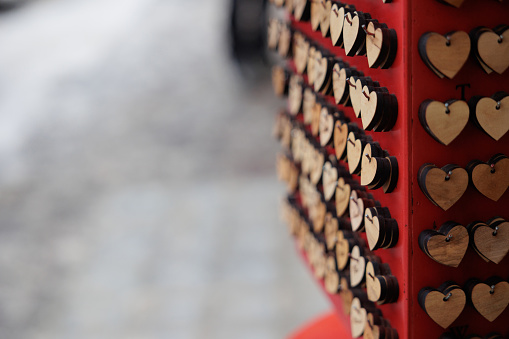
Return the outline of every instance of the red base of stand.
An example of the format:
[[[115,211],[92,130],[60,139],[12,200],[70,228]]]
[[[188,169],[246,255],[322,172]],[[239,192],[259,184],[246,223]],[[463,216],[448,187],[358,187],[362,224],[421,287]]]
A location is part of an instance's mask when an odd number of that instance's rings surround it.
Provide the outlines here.
[[[328,339],[347,338],[351,338],[350,328],[345,328],[335,312],[333,311],[320,316],[304,326],[288,337],[287,339]]]

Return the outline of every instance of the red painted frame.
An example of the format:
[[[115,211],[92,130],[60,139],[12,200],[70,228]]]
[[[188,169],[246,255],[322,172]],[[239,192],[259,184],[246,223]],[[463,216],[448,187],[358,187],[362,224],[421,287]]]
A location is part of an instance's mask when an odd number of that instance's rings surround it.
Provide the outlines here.
[[[371,77],[397,96],[399,108],[397,124],[389,133],[365,131],[392,155],[397,157],[400,170],[398,186],[393,193],[385,194],[381,190],[369,191],[382,205],[389,208],[392,215],[398,222],[400,231],[400,240],[395,248],[375,252],[384,262],[389,263],[392,272],[398,279],[400,287],[400,296],[397,303],[379,306],[385,316],[398,331],[400,338],[428,339],[437,338],[446,331],[432,321],[418,305],[417,294],[422,287],[429,286],[436,287],[448,280],[454,280],[462,286],[468,278],[475,277],[483,279],[493,275],[499,275],[505,279],[509,279],[509,255],[499,264],[485,263],[470,247],[459,268],[451,268],[438,264],[425,255],[418,246],[417,239],[421,230],[433,228],[434,223],[438,226],[449,219],[465,224],[477,220],[486,220],[496,215],[509,219],[509,191],[497,202],[493,202],[470,187],[458,203],[446,212],[431,203],[422,193],[417,183],[417,171],[424,162],[431,162],[440,167],[451,162],[464,167],[470,160],[477,159],[487,161],[493,154],[501,152],[509,155],[509,133],[497,142],[479,130],[470,121],[460,136],[448,146],[443,146],[431,138],[419,124],[418,109],[421,102],[428,98],[442,101],[455,98],[460,99],[460,90],[456,90],[456,84],[470,83],[472,87],[465,92],[467,101],[473,95],[490,96],[501,89],[509,92],[509,71],[502,75],[484,73],[471,56],[454,80],[438,78],[420,59],[417,47],[420,36],[428,30],[444,34],[454,30],[463,30],[467,32],[478,26],[493,27],[501,23],[509,24],[509,2],[501,3],[495,1],[466,0],[460,9],[444,5],[434,0],[405,1],[398,0],[385,4],[380,0],[354,0],[345,2],[354,4],[357,10],[370,13],[372,17],[396,30],[398,35],[398,51],[393,66],[386,70],[369,68],[365,56],[347,57],[342,48],[332,46],[330,38],[323,38],[320,31],[312,31],[309,22],[292,21],[292,26],[326,49]],[[468,305],[453,326],[469,325],[469,333],[485,335],[494,330],[509,336],[509,308],[491,324]],[[334,295],[328,295],[348,328],[348,318],[342,314],[339,297]],[[362,125],[350,107],[337,106],[352,120]]]

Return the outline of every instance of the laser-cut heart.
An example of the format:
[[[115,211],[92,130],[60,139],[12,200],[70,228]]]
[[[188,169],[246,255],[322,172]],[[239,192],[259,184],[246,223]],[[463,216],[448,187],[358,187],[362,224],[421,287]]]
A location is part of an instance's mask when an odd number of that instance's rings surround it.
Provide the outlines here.
[[[327,107],[323,107],[320,113],[319,131],[320,143],[322,147],[328,145],[331,140],[334,130],[334,116],[328,111]]]
[[[344,178],[340,177],[338,180],[337,184],[335,197],[336,209],[337,216],[340,217],[344,215],[349,206],[351,191],[351,186],[345,182]]]
[[[454,267],[458,267],[464,256],[468,248],[469,242],[469,235],[467,229],[463,226],[458,224],[449,229],[448,232],[443,232],[444,228],[440,228],[439,232],[428,230],[423,232],[419,237],[419,242],[420,246],[422,239],[423,250],[434,260],[444,265]]]
[[[497,141],[509,131],[509,96],[507,96],[498,101],[488,97],[481,98],[475,105],[475,119],[483,130],[490,136]]]
[[[331,164],[331,162],[326,162],[323,168],[323,185],[324,197],[326,201],[331,200],[336,190],[337,185],[338,181],[338,169]]]
[[[354,338],[358,338],[363,334],[366,321],[367,317],[367,311],[361,305],[359,298],[354,298],[352,302],[350,314],[350,320],[352,336]]]
[[[428,290],[423,293],[424,288],[419,294],[419,297],[423,299],[421,304],[426,312],[431,318],[434,321],[443,328],[447,328],[457,319],[464,309],[466,302],[466,296],[464,292],[461,288],[453,288],[445,293],[435,290]]]
[[[421,38],[419,42],[419,52],[424,62],[441,78],[445,76],[450,79],[454,78],[459,71],[463,66],[467,60],[470,53],[471,45],[469,35],[465,32],[459,31],[449,33],[444,36],[434,32],[425,33]]]
[[[497,264],[500,263],[507,254],[509,250],[509,222],[505,221],[495,226],[499,229],[495,229],[484,224],[479,225],[472,230],[470,236],[477,251],[487,259]]]
[[[421,105],[419,112],[419,118],[421,123],[425,129],[434,139],[443,144],[446,145],[450,144],[463,130],[468,122],[470,113],[469,106],[465,101],[457,100],[444,103],[438,101],[426,100]]]
[[[498,34],[490,30],[486,30],[481,32],[477,42],[477,49],[479,56],[486,65],[497,73],[501,74],[505,72],[509,66],[509,37],[504,37],[507,30]]]
[[[423,166],[419,172],[419,184],[429,199],[444,210],[447,210],[455,204],[459,200],[466,190],[468,185],[468,174],[465,169],[458,167],[446,171],[433,165],[428,165],[427,167]]]
[[[353,246],[350,256],[350,283],[352,287],[356,287],[364,280],[366,263],[365,257],[361,255],[361,252],[359,246]]]
[[[494,201],[498,201],[505,192],[509,186],[509,158],[504,157],[499,160],[490,164],[479,162],[471,168],[471,180],[477,190],[484,195]]]
[[[472,304],[481,315],[491,322],[495,320],[507,307],[509,303],[509,283],[506,281],[501,281],[496,284],[491,285],[484,283],[479,283],[473,287],[471,297]]]

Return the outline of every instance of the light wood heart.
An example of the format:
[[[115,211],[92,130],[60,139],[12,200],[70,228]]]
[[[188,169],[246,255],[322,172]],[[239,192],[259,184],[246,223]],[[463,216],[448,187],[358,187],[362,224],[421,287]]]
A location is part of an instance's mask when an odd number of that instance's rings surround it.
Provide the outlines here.
[[[339,230],[338,232],[337,230],[336,252],[336,258],[338,269],[342,270],[347,266],[350,252],[349,244],[348,240],[344,238],[344,234],[343,231]]]
[[[353,190],[350,197],[349,208],[350,221],[351,225],[353,231],[357,231],[361,228],[364,218],[364,203],[362,199],[357,197],[357,191]]]
[[[359,33],[360,23],[358,15],[352,15],[349,11],[346,15],[343,27],[344,46],[346,54],[348,55],[353,47]]]
[[[317,185],[320,180],[322,176],[324,162],[325,158],[323,153],[316,150],[313,153],[312,165],[310,175],[311,182],[315,185]]]
[[[509,66],[509,37],[505,37],[507,30],[501,35],[505,38],[501,39],[499,35],[492,31],[489,30],[482,32],[478,39],[478,45],[477,45],[479,56],[488,67],[500,74],[504,73]]]
[[[484,283],[480,283],[475,286],[472,291],[471,299],[474,306],[479,313],[488,320],[492,322],[506,309],[509,303],[509,282],[503,281],[495,285],[494,286],[493,293],[491,293],[491,287]]]
[[[442,144],[447,145],[451,143],[463,130],[468,122],[469,118],[469,109],[468,105],[465,101],[459,100],[451,104],[449,104],[447,109],[444,103],[437,101],[430,102],[426,107],[425,116],[426,123],[431,132]]]
[[[509,186],[509,158],[503,158],[494,164],[492,169],[490,165],[482,163],[475,166],[472,172],[472,181],[477,190],[484,195],[494,201],[498,201],[505,192]]]
[[[360,110],[361,112],[360,114],[363,127],[365,129],[370,125],[375,117],[378,106],[379,105],[378,98],[376,91],[369,92],[368,86],[364,86],[363,90],[369,97],[369,99],[362,95],[360,100],[361,106]]]
[[[487,97],[480,99],[476,106],[475,113],[478,121],[484,131],[494,139],[498,141],[502,136],[506,134],[509,129],[509,96],[508,96],[500,100],[500,107],[497,102],[491,98]]]
[[[485,257],[496,264],[500,263],[507,254],[509,250],[509,222],[506,221],[498,225],[498,230],[495,236],[494,231],[491,227],[485,226],[480,226],[476,228],[473,238],[473,240],[478,251]]]
[[[455,76],[463,66],[467,60],[470,53],[471,45],[469,35],[465,32],[461,31],[457,31],[449,35],[449,40],[445,37],[437,33],[432,32],[428,33],[428,37],[426,41],[425,51],[429,61],[438,71],[450,79],[454,78]]]
[[[337,159],[340,160],[342,157],[347,145],[346,146],[348,135],[348,126],[346,123],[342,123],[338,120],[335,125],[333,139],[334,146],[336,154]]]
[[[466,295],[462,289],[457,288],[450,291],[451,295],[448,300],[444,300],[445,296],[444,294],[438,291],[430,291],[427,295],[424,303],[426,312],[432,319],[434,321],[443,328],[449,327],[458,317],[464,309],[466,302]]]
[[[349,87],[350,99],[355,115],[359,118],[361,117],[361,111],[362,105],[361,107],[362,98],[364,97],[363,92],[363,88],[361,80],[353,77],[351,77],[350,80],[353,83],[355,80],[355,86],[356,87],[352,86]]]
[[[372,313],[368,313],[363,336],[363,339],[380,339],[380,327],[375,324],[374,323],[374,318]],[[387,334],[386,337],[387,339]]]
[[[350,314],[350,318],[352,337],[357,338],[363,334],[366,321],[367,317],[367,311],[361,306],[361,302],[358,298],[354,298],[352,302]]]
[[[350,282],[352,287],[358,286],[363,280],[365,275],[365,271],[366,263],[365,258],[361,255],[359,246],[353,246],[350,256]]]
[[[349,184],[345,183],[344,178],[340,177],[338,180],[335,197],[336,209],[337,216],[340,217],[344,215],[349,206],[350,199],[351,193],[351,187]]]
[[[334,118],[332,114],[329,114],[329,109],[328,111],[327,107],[323,107],[320,114],[319,132],[320,142],[321,146],[326,146],[330,141],[332,137],[334,130]]]
[[[377,216],[373,216],[369,210],[370,209],[366,209],[366,211],[364,221],[365,229],[368,242],[368,243],[370,250],[374,250],[375,247],[380,237],[380,222]]]
[[[448,210],[452,206],[459,200],[466,190],[468,185],[468,174],[466,170],[462,168],[456,168],[451,171],[450,179],[448,180],[444,179],[449,175],[439,168],[433,168],[428,171],[425,180],[425,186],[432,200],[444,210]]]
[[[331,162],[326,162],[323,168],[323,185],[324,197],[327,202],[333,197],[336,190],[337,185],[338,181],[338,172],[337,168],[332,166]]]
[[[317,50],[318,49],[314,46],[310,46],[309,48],[307,62],[306,72],[308,76],[308,83],[313,86],[314,84],[316,73],[315,67],[317,63],[317,51],[321,56],[321,52]]]
[[[366,49],[369,68],[373,66],[380,56],[382,50],[383,42],[383,33],[380,28],[376,29],[373,22],[370,22],[367,27],[367,32],[371,34],[366,34]]]
[[[373,182],[378,170],[377,161],[372,157],[371,146],[370,144],[367,144],[364,149],[361,161],[361,185],[366,186]]]
[[[354,171],[358,166],[361,160],[362,152],[362,144],[360,140],[355,138],[355,134],[352,132],[350,132],[347,139],[347,157],[349,166],[349,170],[351,174],[355,172]]]
[[[333,68],[332,80],[333,84],[333,92],[336,104],[339,104],[341,99],[343,98],[345,91],[348,85],[346,81],[347,76],[344,68],[340,68],[338,64],[336,64]]]
[[[316,102],[315,103],[311,110],[311,124],[310,122],[311,128],[311,132],[313,136],[318,136],[319,132],[320,121],[320,117],[322,109],[322,105],[320,103]]]
[[[321,54],[319,51],[315,53],[316,62],[315,60],[315,77],[314,86],[315,92],[319,92],[327,78],[329,72],[328,71],[328,63],[329,63],[328,59]]]
[[[375,270],[371,261],[366,264],[366,287],[368,299],[373,302],[375,302],[379,300],[381,295],[381,286],[379,281],[376,277]]]
[[[334,4],[331,9],[330,16],[330,32],[332,44],[336,46],[341,36],[343,30],[344,16],[345,12],[343,6],[340,7],[336,4]]]
[[[316,96],[312,89],[308,87],[304,90],[302,110],[303,114],[304,124],[308,125],[311,124],[312,118],[312,109],[316,102]]]
[[[458,267],[466,252],[469,244],[469,235],[467,229],[463,226],[456,226],[450,230],[447,234],[443,235],[440,234],[434,235],[428,240],[427,245],[428,253],[432,259],[442,264],[453,267]],[[445,240],[449,239],[449,241]]]
[[[342,301],[343,310],[345,314],[349,315],[351,310],[351,307],[353,300],[354,297],[352,292],[349,288],[347,279],[344,277],[342,278],[341,279],[341,291],[340,293]]]

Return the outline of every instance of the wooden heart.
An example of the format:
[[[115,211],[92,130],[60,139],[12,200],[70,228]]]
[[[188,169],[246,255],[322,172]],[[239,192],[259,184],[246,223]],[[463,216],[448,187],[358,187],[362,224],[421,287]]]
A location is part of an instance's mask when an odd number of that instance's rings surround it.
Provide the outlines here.
[[[456,168],[452,170],[450,175],[440,168],[432,168],[427,173],[425,180],[425,185],[431,199],[440,207],[444,210],[448,210],[452,206],[459,200],[466,190],[468,185],[468,174],[466,170],[462,168]]]
[[[380,235],[383,230],[381,230],[379,218],[375,215],[374,217],[369,210],[370,209],[366,209],[364,221],[364,225],[369,246],[370,250],[374,250],[376,246],[379,241],[383,241],[383,239],[380,239]]]
[[[465,1],[463,0],[438,0],[438,1],[443,3],[448,4],[457,8],[459,8],[462,4]]]
[[[483,130],[494,139],[498,141],[509,129],[509,96],[508,96],[500,100],[500,106],[498,102],[489,97],[485,97],[479,100],[476,106],[475,111],[476,118]]]
[[[347,156],[350,174],[354,173],[359,166],[361,160],[362,152],[362,144],[361,140],[355,138],[355,134],[352,132],[350,132],[347,139]]]
[[[317,62],[316,56],[317,52],[321,54],[321,52],[314,46],[310,46],[309,48],[307,61],[306,72],[308,76],[308,82],[312,87],[314,84],[316,72],[315,69]]]
[[[367,27],[366,44],[366,51],[368,62],[369,67],[373,67],[377,61],[381,58],[381,54],[384,41],[383,40],[383,33],[380,28],[376,29],[373,22],[370,22]]]
[[[304,90],[302,109],[304,122],[305,125],[309,125],[311,123],[312,119],[312,109],[316,102],[316,96],[312,89],[308,87]]]
[[[368,126],[372,125],[373,120],[376,118],[376,114],[379,109],[380,102],[378,100],[378,96],[376,91],[369,92],[368,86],[364,86],[363,91],[365,93],[369,96],[369,99],[364,96],[364,93],[361,99],[361,119],[363,127],[366,131],[368,128]]]
[[[469,120],[469,108],[467,103],[461,100],[457,100],[451,104],[445,105],[444,103],[437,101],[432,101],[427,104],[424,113],[424,119],[427,127],[435,139],[445,145],[449,144],[462,132]]]
[[[379,300],[381,295],[382,289],[380,282],[376,277],[375,268],[374,270],[373,264],[372,262],[368,262],[366,266],[366,287],[368,299],[373,302],[375,302]]]
[[[319,29],[320,23],[322,17],[322,13],[324,9],[324,5],[323,5],[321,0],[319,1],[311,1],[310,14],[310,21],[312,29],[316,31],[317,30]]]
[[[363,334],[366,321],[367,317],[367,311],[361,305],[359,298],[354,298],[352,302],[350,314],[350,318],[352,337],[357,338]]]
[[[333,139],[334,148],[335,150],[337,159],[340,160],[344,157],[345,150],[347,145],[348,131],[348,124],[337,121],[335,125]]]
[[[333,68],[332,80],[333,88],[333,93],[335,100],[335,104],[339,104],[344,95],[345,91],[346,90],[348,85],[346,81],[347,77],[345,68],[340,68],[339,64],[335,64]]]
[[[370,144],[367,144],[364,149],[363,154],[361,161],[361,185],[365,186],[371,184],[374,180],[375,177],[380,169],[378,168],[376,159],[372,156],[371,152],[371,148]]]
[[[494,201],[498,201],[505,192],[509,186],[509,158],[503,158],[495,163],[491,166],[485,163],[480,163],[473,168],[471,178],[474,185],[479,192]]]
[[[353,246],[350,256],[350,283],[352,287],[358,286],[363,280],[365,275],[365,271],[366,263],[365,258],[361,254],[359,246]]]
[[[346,54],[351,56],[353,55],[349,55],[355,51],[351,51],[355,44],[360,30],[360,21],[358,15],[353,15],[349,12],[345,15],[345,20],[343,26],[344,47]]]
[[[338,46],[342,44],[342,39],[340,39],[342,34],[343,29],[344,17],[345,12],[343,6],[339,7],[338,4],[333,4],[330,14],[330,23],[329,21],[330,29],[330,33],[333,46]]]
[[[503,281],[495,285],[494,286],[493,292],[491,286],[484,283],[480,283],[474,286],[471,297],[472,303],[478,312],[484,317],[491,322],[493,321],[505,310],[509,303],[509,282]]]
[[[361,116],[361,107],[362,97],[364,97],[363,91],[363,87],[361,79],[352,77],[350,79],[350,83],[351,83],[355,82],[354,86],[350,85],[349,90],[350,96],[350,100],[356,117],[360,118]]]
[[[452,80],[466,62],[470,53],[471,45],[469,35],[465,32],[461,31],[457,31],[447,34],[448,38],[437,33],[431,32],[425,35],[426,39],[423,43],[425,44],[424,49],[427,58],[432,66],[440,73]]]
[[[500,35],[490,30],[485,30],[479,35],[477,46],[478,52],[480,57],[485,64],[496,72],[500,74],[504,73],[509,66],[509,37],[505,37],[507,30]]]
[[[364,332],[363,337],[363,339],[379,339],[381,338],[381,334],[380,327],[374,323],[374,318],[372,313],[369,313],[367,316]],[[386,336],[382,338],[392,338],[387,336],[387,334],[384,335]]]
[[[295,74],[290,78],[289,85],[289,92],[288,105],[288,109],[291,115],[297,115],[301,108],[302,104],[303,90],[302,86],[303,80],[301,76]]]
[[[332,137],[334,130],[334,118],[332,114],[329,114],[327,107],[323,107],[320,113],[319,131],[320,143],[322,147],[328,145]]]
[[[469,244],[469,235],[467,230],[463,225],[458,225],[450,230],[447,234],[443,235],[438,233],[429,238],[426,246],[430,257],[434,260],[442,264],[453,267],[458,267],[466,252]]]
[[[316,102],[312,108],[311,111],[311,124],[310,122],[311,128],[311,132],[313,136],[318,136],[319,133],[320,119],[322,109],[322,105],[320,103]]]
[[[464,291],[458,287],[449,291],[450,296],[447,300],[444,294],[438,291],[430,291],[426,296],[424,303],[426,312],[432,319],[434,321],[443,328],[449,327],[458,317],[464,309],[466,302],[466,296]]]
[[[344,215],[349,206],[350,199],[351,193],[351,186],[345,182],[344,178],[339,178],[336,189],[335,199],[337,216],[340,217]]]
[[[330,81],[330,77],[329,62],[328,58],[323,56],[321,52],[317,52],[315,56],[316,60],[315,65],[315,72],[314,87],[316,93],[329,86],[327,85]]]
[[[362,198],[358,198],[356,190],[352,190],[350,198],[349,207],[350,222],[353,231],[356,231],[360,229],[363,223],[364,217],[364,209],[365,207]]]
[[[485,226],[480,226],[476,228],[473,236],[473,240],[478,251],[485,257],[496,264],[500,263],[507,254],[509,250],[509,222],[506,221],[496,226],[499,228],[495,234],[493,227]]]
[[[332,166],[331,162],[326,162],[323,168],[323,187],[324,197],[326,201],[331,200],[335,192],[338,181],[338,172],[337,168]]]
[[[338,232],[337,230],[336,252],[336,258],[338,269],[342,270],[347,266],[349,257],[350,250],[350,246],[348,240],[344,238],[344,234],[343,231],[339,230]]]
[[[354,297],[352,292],[349,288],[347,279],[343,276],[341,279],[341,292],[340,292],[342,303],[344,313],[348,315],[350,314],[352,304],[353,300]]]

